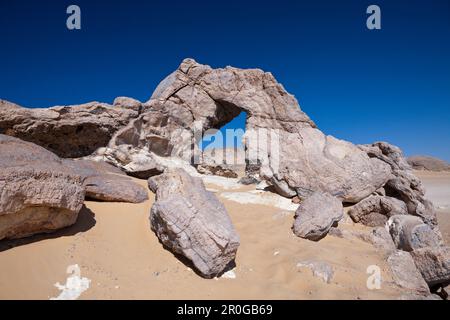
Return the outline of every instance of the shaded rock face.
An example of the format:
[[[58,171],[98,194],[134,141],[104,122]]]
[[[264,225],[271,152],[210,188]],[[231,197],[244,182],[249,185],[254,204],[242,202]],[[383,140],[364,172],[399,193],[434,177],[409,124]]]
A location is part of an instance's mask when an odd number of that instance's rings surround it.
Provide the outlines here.
[[[387,196],[393,197],[402,200],[406,205],[409,214],[421,217],[426,223],[433,227],[437,226],[437,222],[436,215],[433,204],[429,200],[425,199],[425,191],[420,181],[412,172],[410,167],[399,148],[384,142],[377,142],[371,145],[364,145],[358,146],[363,150],[372,158],[380,159],[391,167],[391,177],[387,182],[384,188]]]
[[[406,204],[400,200],[390,197],[376,195],[368,197],[352,207],[348,212],[348,213],[354,222],[358,222],[371,227],[384,226],[388,220],[393,215],[397,215],[408,214]]]
[[[214,194],[206,190],[202,180],[191,176],[182,169],[169,169],[161,175],[150,178],[148,182],[151,190],[156,193],[156,201],[152,207],[150,217],[151,227],[163,244],[176,253],[180,254],[189,259],[201,275],[207,278],[213,277],[221,273],[235,258],[239,243],[239,237],[230,219],[224,206],[219,201]]]
[[[222,149],[210,148],[202,151],[200,160],[196,167],[197,171],[202,174],[214,175],[226,177],[231,178],[237,178],[238,174],[237,172],[245,170],[245,151],[241,148],[226,148]]]
[[[343,215],[343,207],[341,201],[327,194],[317,192],[301,202],[295,214],[295,221],[293,227],[293,232],[300,237],[315,241],[319,240],[324,237],[335,223],[342,219]]]
[[[106,146],[115,132],[129,123],[131,119],[138,117],[141,110],[141,103],[131,98],[117,98],[113,106],[104,103],[94,102],[71,106],[59,106],[43,109],[32,109],[24,108],[4,100],[0,100],[0,133],[16,137],[26,141],[32,142],[43,147],[61,157],[68,158],[87,156],[99,148]]]
[[[82,183],[82,178],[66,169],[58,157],[45,149],[33,144],[0,134],[0,240],[6,238],[17,238],[29,236],[38,233],[49,232],[74,224],[83,205],[85,193]]]
[[[142,158],[137,158],[125,163],[121,160],[114,160],[116,150],[128,146],[128,154],[142,154],[141,151],[159,156],[176,156],[193,163],[197,158],[196,147],[202,133],[211,128],[219,128],[234,118],[243,110],[247,113],[245,144],[247,155],[247,171],[258,172],[259,176],[277,186],[277,191],[288,197],[299,195],[302,199],[317,191],[326,192],[344,201],[353,203],[360,201],[385,184],[390,177],[389,165],[378,159],[370,157],[352,144],[323,134],[300,108],[296,99],[285,90],[274,78],[271,74],[258,69],[241,69],[230,67],[215,69],[198,63],[191,59],[185,59],[178,69],[161,82],[148,102],[144,104],[144,112],[115,134],[103,155],[112,162],[117,161],[124,167],[132,168],[137,166],[132,161],[143,162]],[[255,134],[263,136],[262,143],[255,143]]]
[[[441,285],[445,286],[450,284],[450,247],[441,246],[439,247],[427,247],[418,249],[411,252],[411,254],[418,269],[421,273],[423,277],[430,287]]]
[[[119,169],[106,163],[87,160],[80,160],[64,159],[63,164],[77,174],[83,178],[83,185],[86,191],[86,198],[94,200],[117,202],[122,202],[139,203],[149,199],[146,188],[134,182]]]
[[[408,164],[414,169],[417,170],[438,171],[450,171],[450,164],[447,162],[443,160],[436,158],[428,156],[412,156],[407,159]]]

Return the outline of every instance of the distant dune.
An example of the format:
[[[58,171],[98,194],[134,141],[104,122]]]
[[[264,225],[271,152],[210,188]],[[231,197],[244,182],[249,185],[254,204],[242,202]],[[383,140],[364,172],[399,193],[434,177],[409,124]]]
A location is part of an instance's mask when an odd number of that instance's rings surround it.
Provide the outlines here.
[[[412,156],[407,159],[407,162],[416,170],[439,171],[450,171],[450,164],[447,162],[443,160],[436,158],[428,156]]]

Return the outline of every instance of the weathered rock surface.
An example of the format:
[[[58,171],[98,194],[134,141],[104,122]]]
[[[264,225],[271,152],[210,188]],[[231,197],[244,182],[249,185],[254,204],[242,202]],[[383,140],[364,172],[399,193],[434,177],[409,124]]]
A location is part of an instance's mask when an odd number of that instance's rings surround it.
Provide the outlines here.
[[[414,169],[417,170],[438,171],[450,171],[450,164],[447,162],[443,160],[436,158],[428,156],[412,156],[407,159],[408,164]]]
[[[391,197],[383,196],[370,196],[349,209],[348,213],[354,222],[359,222],[365,225],[374,227],[377,226],[384,226],[391,215],[408,215],[406,204],[400,200]]]
[[[392,177],[389,179],[384,187],[387,196],[393,197],[401,200],[406,203],[409,214],[421,217],[425,222],[434,228],[437,224],[436,214],[433,205],[429,200],[425,199],[425,191],[420,181],[412,172],[410,167],[399,148],[384,142],[377,142],[371,145],[364,145],[358,146],[363,150],[372,158],[376,158],[388,164],[391,168],[391,173]]]
[[[214,194],[206,190],[201,178],[191,176],[181,169],[167,169],[163,174],[150,178],[148,182],[151,190],[156,193],[156,201],[151,210],[150,220],[152,228],[162,243],[174,252],[182,255],[191,261],[196,268],[204,277],[211,278],[221,273],[234,260],[239,244],[239,238],[225,208],[218,200]]]
[[[0,134],[0,239],[25,237],[38,233],[49,232],[74,224],[83,205],[85,193],[82,183],[82,178],[67,170],[58,157],[45,149],[31,143]]]
[[[213,175],[221,176],[229,178],[237,178],[238,174],[234,171],[232,167],[225,164],[213,164],[203,163],[198,165],[197,166],[197,171],[202,174]]]
[[[417,249],[411,252],[411,254],[418,269],[421,273],[423,277],[430,287],[438,285],[445,285],[450,284],[450,247],[440,246],[442,247],[429,247]]]
[[[394,215],[389,219],[388,224],[390,234],[397,248],[406,251],[412,251],[420,248],[432,246],[432,247],[439,246],[441,243],[439,235],[428,225],[424,223],[422,219],[418,217],[409,215]]]
[[[106,163],[88,160],[80,160],[64,159],[62,163],[84,179],[83,185],[86,191],[86,198],[90,199],[103,201],[122,202],[139,203],[149,199],[146,188],[134,182],[119,169]]]
[[[400,250],[393,253],[388,257],[387,261],[392,273],[393,279],[396,284],[401,287],[416,294],[428,296],[430,293],[430,291],[427,284],[419,271],[416,267],[410,253]]]
[[[302,202],[300,204],[295,214],[295,221],[293,227],[293,232],[300,237],[315,241],[319,240],[325,236],[331,227],[343,217],[343,207],[341,201],[334,197],[327,194],[316,192]]]
[[[258,69],[241,69],[230,67],[215,69],[198,63],[191,59],[185,59],[178,69],[161,82],[148,102],[143,105],[144,112],[115,134],[108,146],[107,157],[114,158],[114,151],[128,145],[128,154],[139,154],[144,149],[149,157],[153,154],[160,156],[176,156],[195,163],[198,153],[197,146],[203,132],[211,128],[219,128],[234,118],[242,111],[247,112],[245,143],[248,153],[246,171],[259,170],[259,176],[271,182],[284,195],[291,197],[297,195],[304,199],[316,191],[326,192],[344,201],[355,203],[363,199],[384,185],[390,177],[389,166],[379,159],[369,158],[367,154],[352,144],[323,134],[300,108],[296,99],[285,90],[274,78],[271,74]],[[143,162],[142,158],[136,157],[125,165],[134,168],[134,161]]]
[[[141,103],[133,99],[121,97],[116,99],[113,106],[104,103],[94,102],[71,106],[56,106],[51,108],[41,109],[35,108],[31,109],[21,107],[13,103],[0,99],[0,133],[16,137],[40,145],[61,157],[72,158],[86,156],[90,154],[100,147],[106,146],[115,132],[129,123],[131,119],[138,117],[141,110]]]
[[[245,151],[241,148],[226,148],[220,149],[212,148],[208,148],[202,151],[199,159],[199,163],[195,165],[198,172],[202,174],[215,175],[232,178],[238,178],[238,172],[243,172],[245,168]]]

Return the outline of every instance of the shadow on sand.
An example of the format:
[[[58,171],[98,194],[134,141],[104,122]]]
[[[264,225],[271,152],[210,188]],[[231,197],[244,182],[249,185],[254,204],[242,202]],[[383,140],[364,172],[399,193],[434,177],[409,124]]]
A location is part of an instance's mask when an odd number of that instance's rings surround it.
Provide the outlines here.
[[[71,236],[75,235],[80,232],[85,232],[92,228],[96,224],[95,215],[93,212],[84,205],[80,211],[76,222],[71,226],[58,230],[54,232],[50,233],[37,234],[29,237],[18,239],[4,240],[0,241],[0,252],[20,246],[48,239],[53,239],[67,236]]]

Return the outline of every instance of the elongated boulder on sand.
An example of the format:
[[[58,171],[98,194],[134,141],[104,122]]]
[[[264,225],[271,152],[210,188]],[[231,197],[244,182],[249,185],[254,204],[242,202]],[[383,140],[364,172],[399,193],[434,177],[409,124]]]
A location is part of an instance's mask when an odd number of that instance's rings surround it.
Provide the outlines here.
[[[132,154],[152,155],[178,157],[194,164],[198,159],[198,142],[205,131],[212,128],[217,129],[230,121],[242,111],[247,112],[245,142],[247,153],[246,169],[253,172],[273,184],[282,195],[292,197],[296,195],[304,199],[316,191],[328,193],[346,202],[355,203],[365,198],[385,184],[391,176],[389,166],[379,159],[371,158],[363,151],[351,143],[323,134],[314,123],[301,109],[295,97],[288,93],[281,84],[277,82],[271,73],[256,69],[242,69],[231,67],[214,69],[209,66],[200,64],[191,59],[185,59],[178,68],[161,82],[150,99],[144,105],[144,112],[125,127],[116,132],[102,155],[111,162],[121,154],[115,151],[120,148]],[[117,160],[122,168],[132,171],[146,162],[140,157],[133,157],[138,164],[133,164],[127,156]]]
[[[148,199],[147,189],[140,185],[134,182],[119,169],[107,163],[81,159],[74,160],[70,159],[64,159],[63,164],[71,170],[83,178],[83,184],[86,190],[86,198],[90,200],[94,200],[114,202],[119,202],[140,203]]]
[[[50,232],[74,224],[84,201],[85,191],[81,177],[67,170],[57,156],[37,145],[4,135],[0,135],[0,240],[6,238],[20,238],[43,232]]]
[[[49,108],[25,108],[4,100],[0,100],[0,133],[16,137],[26,141],[32,142],[43,147],[61,157],[68,158],[80,157],[89,155],[100,147],[106,146],[115,132],[129,123],[131,119],[138,117],[142,107],[140,102],[130,98],[120,97],[115,100],[114,105],[109,105],[104,103],[94,102],[70,106],[57,106]]]
[[[317,192],[312,195],[301,202],[295,214],[295,221],[293,226],[293,230],[296,235],[300,237],[315,241],[319,240],[325,236],[333,225],[334,224],[342,219],[343,215],[343,207],[342,202],[330,195]]]
[[[156,193],[156,201],[152,207],[150,217],[151,227],[162,243],[175,253],[180,254],[189,259],[202,276],[210,278],[220,274],[235,258],[239,244],[239,237],[230,219],[224,206],[219,201],[214,194],[206,190],[202,180],[191,176],[182,169],[168,169],[162,174],[149,179],[149,188]]]

